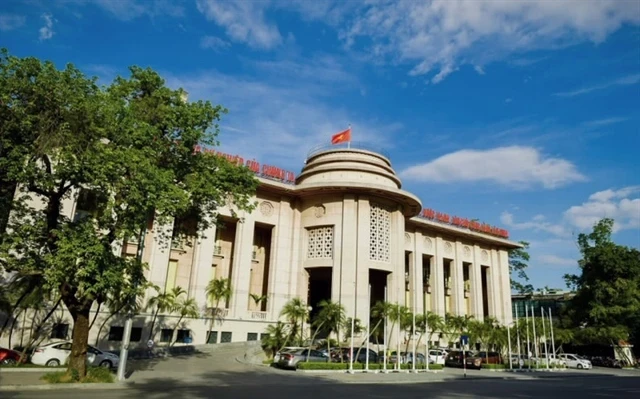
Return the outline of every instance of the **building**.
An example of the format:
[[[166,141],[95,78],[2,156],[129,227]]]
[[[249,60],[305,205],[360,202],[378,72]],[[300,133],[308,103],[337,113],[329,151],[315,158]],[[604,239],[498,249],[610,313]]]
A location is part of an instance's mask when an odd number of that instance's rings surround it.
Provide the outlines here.
[[[559,289],[550,289],[533,293],[523,294],[512,294],[512,318],[526,318],[525,308],[534,309],[536,313],[536,317],[540,317],[539,313],[541,308],[546,312],[550,310],[554,317],[559,316],[567,303],[575,294],[574,292],[570,292]]]
[[[252,161],[245,163],[257,173],[260,184],[256,194],[257,208],[251,213],[239,213],[235,219],[228,206],[220,210],[220,227],[212,226],[198,239],[189,220],[175,220],[173,225],[159,226],[150,221],[144,241],[143,260],[149,263],[148,280],[165,290],[180,286],[200,305],[202,318],[183,320],[178,329],[178,341],[196,344],[260,339],[267,326],[276,322],[285,303],[296,296],[307,302],[313,315],[320,300],[329,299],[342,303],[349,317],[355,314],[363,322],[367,320],[370,305],[387,298],[389,302],[404,304],[416,312],[431,311],[440,314],[470,315],[480,320],[490,315],[506,325],[512,321],[508,250],[521,246],[510,240],[505,230],[422,208],[420,199],[403,189],[387,155],[365,149],[331,146],[316,149],[310,153],[299,175]],[[119,347],[125,321],[118,315],[109,320],[98,338],[98,327],[92,328],[89,340],[107,348]],[[226,304],[212,304],[206,297],[206,287],[210,280],[230,278],[233,294]],[[133,318],[132,345],[146,343],[153,314],[149,311]],[[180,316],[160,314],[156,323],[155,341],[161,344],[168,342]],[[70,318],[61,311],[50,339],[70,338]],[[68,215],[80,215],[86,211],[87,195],[79,192],[64,208]],[[155,234],[163,229],[186,232],[186,240],[175,234],[170,246],[162,245]],[[135,256],[138,243],[133,238],[118,249],[125,256]],[[28,319],[18,322],[13,337],[28,335],[32,328]],[[211,320],[206,309],[225,308],[219,318]],[[100,311],[95,325],[100,325],[108,313]],[[149,290],[146,300],[156,293]]]

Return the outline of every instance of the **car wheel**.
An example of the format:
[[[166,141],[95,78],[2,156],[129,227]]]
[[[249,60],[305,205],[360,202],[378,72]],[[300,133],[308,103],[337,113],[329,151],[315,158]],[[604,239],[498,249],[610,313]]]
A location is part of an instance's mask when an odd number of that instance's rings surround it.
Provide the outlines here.
[[[51,367],[55,367],[60,366],[60,361],[57,359],[51,359],[46,362],[46,366]]]
[[[577,367],[579,369],[583,369],[583,365],[582,364],[578,364]]]
[[[101,367],[108,368],[108,369],[112,368],[112,363],[108,360],[104,360],[98,365]]]

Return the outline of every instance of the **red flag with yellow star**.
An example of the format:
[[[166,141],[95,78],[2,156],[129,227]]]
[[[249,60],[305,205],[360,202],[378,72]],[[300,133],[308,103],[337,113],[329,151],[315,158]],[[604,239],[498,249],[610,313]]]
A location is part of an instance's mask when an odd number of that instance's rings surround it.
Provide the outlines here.
[[[345,142],[350,142],[351,140],[351,127],[349,127],[349,128],[332,136],[331,140],[331,144],[337,144]]]

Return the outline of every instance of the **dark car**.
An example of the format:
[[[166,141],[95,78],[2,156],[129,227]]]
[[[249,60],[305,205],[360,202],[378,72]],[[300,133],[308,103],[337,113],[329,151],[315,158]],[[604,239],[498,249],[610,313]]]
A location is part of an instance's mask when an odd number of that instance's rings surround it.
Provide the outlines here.
[[[480,369],[483,364],[502,364],[503,360],[501,356],[498,352],[492,352],[480,351],[476,355],[471,357],[467,357],[466,362],[466,368],[475,368]]]
[[[473,357],[474,353],[469,351],[464,352],[462,351],[450,351],[445,359],[445,367],[463,367],[464,363],[462,358],[467,359]]]
[[[13,365],[17,364],[20,360],[20,353],[16,351],[4,348],[0,348],[0,364],[3,365]],[[27,359],[23,359],[23,363],[25,360]]]

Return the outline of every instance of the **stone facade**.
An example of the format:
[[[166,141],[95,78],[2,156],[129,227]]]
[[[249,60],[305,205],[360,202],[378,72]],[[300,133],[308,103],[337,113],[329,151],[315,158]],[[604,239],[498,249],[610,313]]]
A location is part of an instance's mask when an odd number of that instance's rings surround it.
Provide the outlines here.
[[[440,314],[470,315],[479,320],[491,315],[502,323],[511,323],[511,299],[507,251],[520,245],[506,239],[436,222],[419,216],[423,205],[414,195],[403,190],[389,160],[380,154],[360,149],[329,149],[311,154],[293,185],[263,177],[256,195],[257,207],[252,213],[239,212],[236,219],[228,206],[219,210],[219,224],[189,239],[174,240],[168,245],[157,240],[159,230],[171,232],[177,223],[159,226],[150,221],[145,238],[143,260],[149,263],[147,279],[163,289],[181,286],[201,307],[202,318],[184,320],[178,328],[195,343],[258,340],[268,325],[277,322],[282,308],[288,300],[298,296],[312,305],[322,298],[340,302],[350,317],[354,314],[366,324],[370,284],[373,299],[404,304],[416,312],[431,311]],[[90,343],[113,349],[119,347],[119,328],[125,324],[121,316],[116,316],[108,321],[98,337],[98,327],[109,313],[102,309],[90,334]],[[210,279],[229,278],[234,293],[227,303],[212,304],[206,297],[205,289]],[[152,314],[148,312],[135,316],[132,346],[143,345],[148,336]],[[160,314],[156,324],[155,341],[164,345],[168,333],[160,330],[173,330],[178,319],[178,315]],[[17,321],[12,346],[25,342],[31,329],[32,312]],[[51,340],[65,338],[64,325],[69,324],[65,337],[70,339],[70,318],[62,309],[54,318],[59,325]],[[125,256],[135,256],[138,245],[135,238],[118,249]],[[73,215],[80,211],[73,199],[64,204],[65,213]],[[224,308],[219,317],[212,321],[207,310],[213,307]],[[146,300],[156,292],[148,291]],[[0,346],[7,345],[5,335]]]

